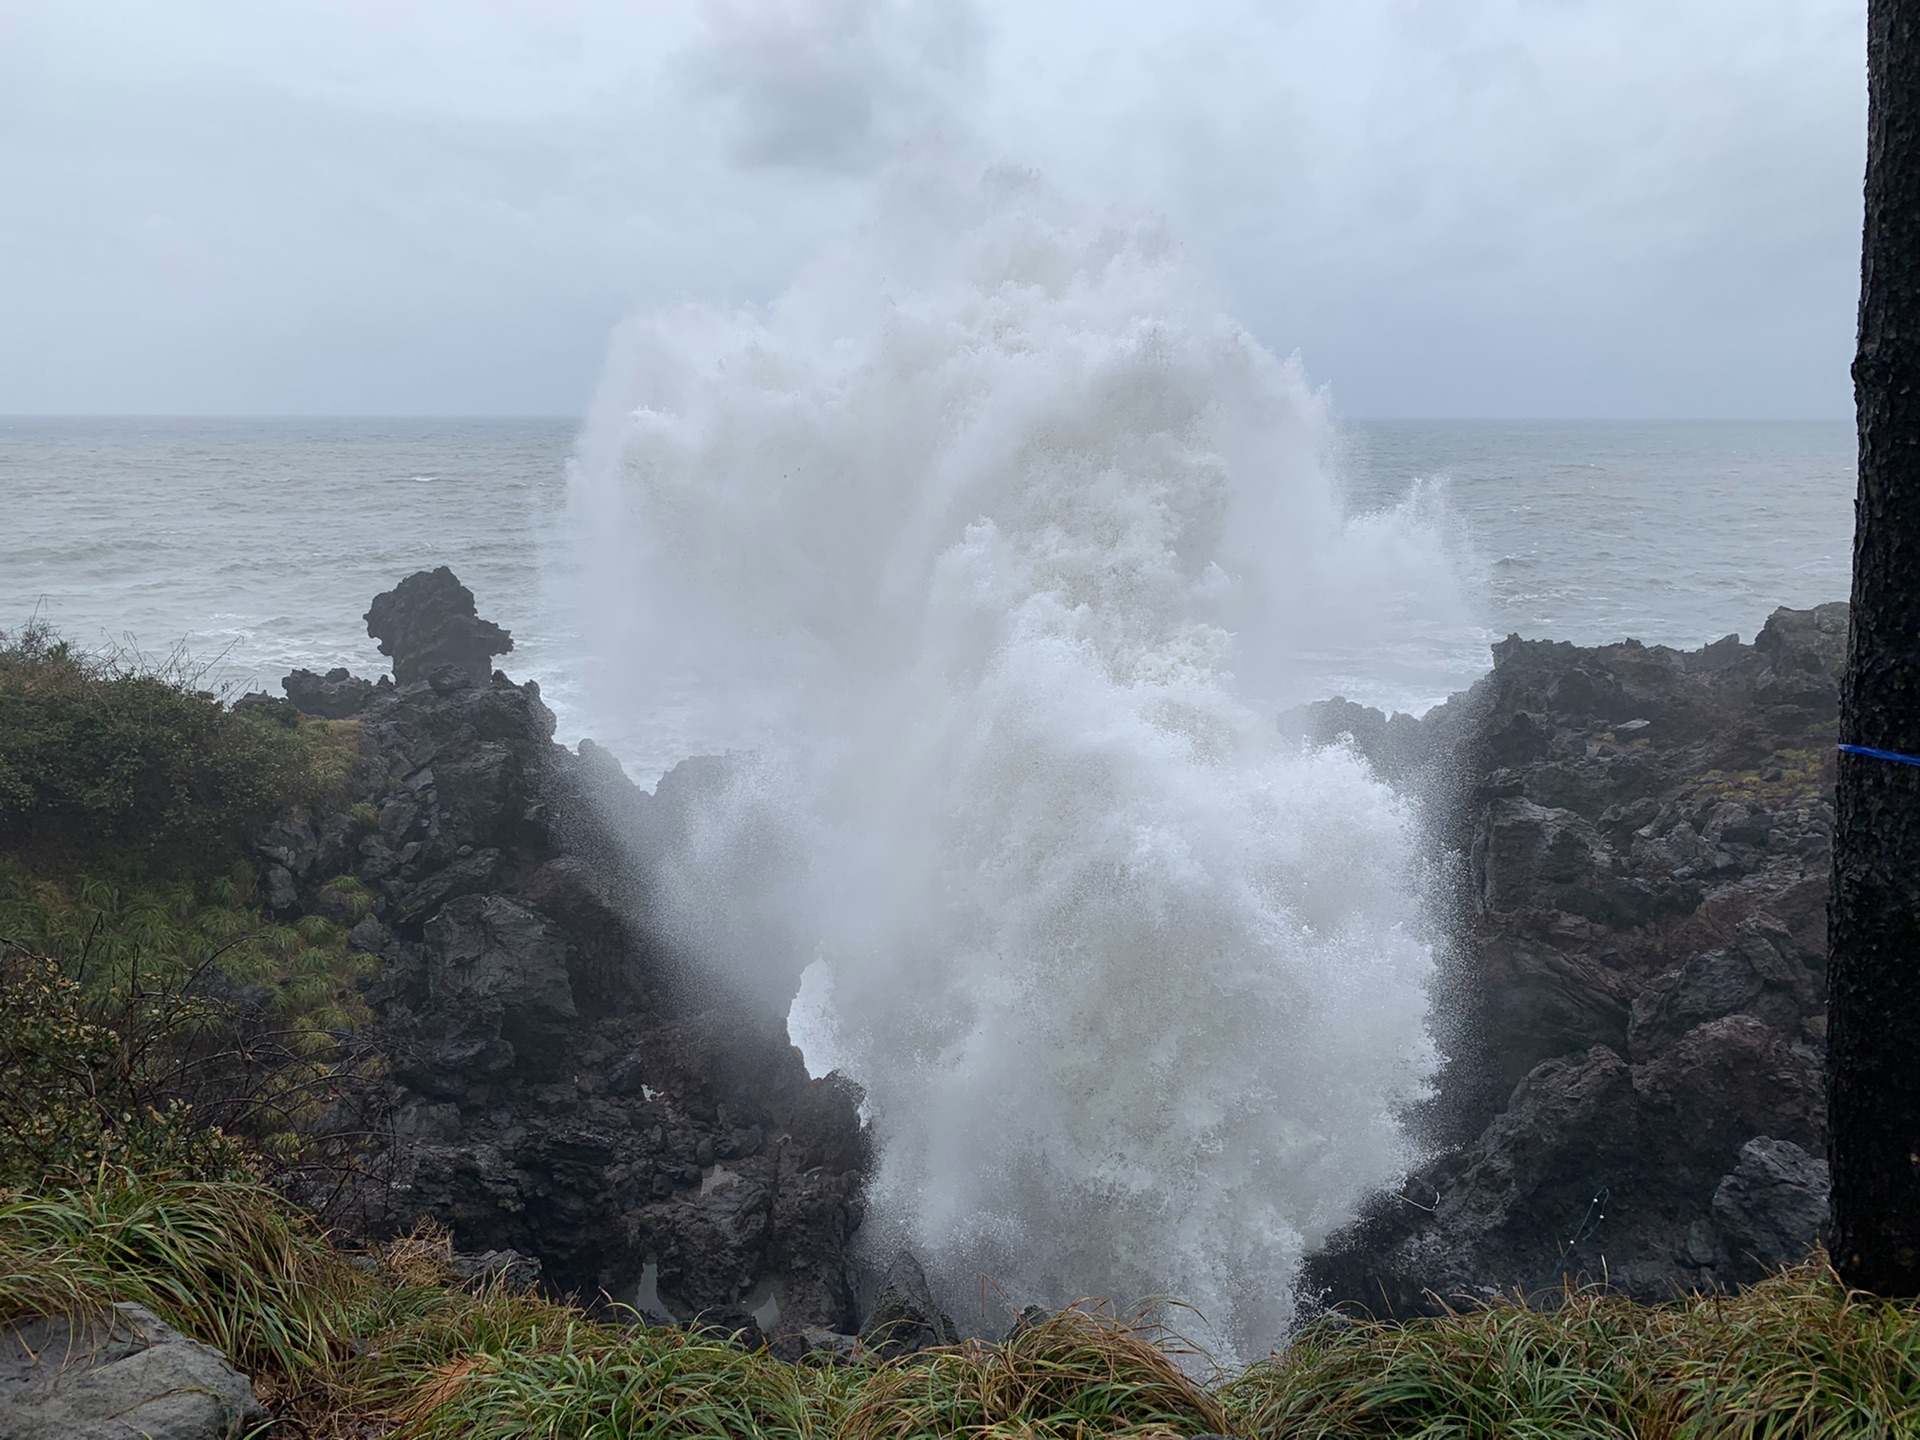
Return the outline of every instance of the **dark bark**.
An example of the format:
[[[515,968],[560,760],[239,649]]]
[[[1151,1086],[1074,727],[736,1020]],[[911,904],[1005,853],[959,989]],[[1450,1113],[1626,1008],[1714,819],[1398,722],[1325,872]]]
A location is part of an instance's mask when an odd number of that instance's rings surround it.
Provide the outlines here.
[[[1849,1283],[1884,1295],[1920,1295],[1920,768],[1843,753],[1838,768],[1831,927],[1829,1060],[1834,1263]],[[1842,741],[1912,754],[1920,753],[1920,0],[1869,0],[1869,130],[1858,354],[1854,366],[1859,435],[1859,476],[1849,652],[1842,693]]]

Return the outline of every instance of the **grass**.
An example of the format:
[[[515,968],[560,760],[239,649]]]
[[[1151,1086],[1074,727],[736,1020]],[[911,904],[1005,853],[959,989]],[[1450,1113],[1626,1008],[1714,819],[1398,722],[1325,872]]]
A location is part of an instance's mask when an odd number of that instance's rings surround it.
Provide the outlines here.
[[[1106,1436],[1177,1437],[1222,1430],[1226,1421],[1218,1401],[1183,1370],[1159,1328],[1143,1322],[1121,1320],[1102,1307],[1082,1304],[1021,1328],[999,1345],[969,1344],[933,1353],[925,1359],[878,1366],[864,1384],[840,1432],[846,1440],[916,1440],[927,1437]]]
[[[275,1380],[330,1376],[338,1355],[342,1298],[351,1292],[352,1270],[319,1232],[265,1187],[241,1182],[154,1180],[104,1169],[93,1183],[37,1196],[14,1195],[0,1204],[0,1319],[67,1310],[97,1311],[123,1300],[145,1304],[168,1323],[230,1355],[242,1368]]]
[[[370,1018],[355,983],[375,971],[376,961],[349,948],[344,927],[314,914],[287,925],[273,922],[259,911],[251,863],[237,858],[219,873],[158,879],[134,870],[37,873],[21,856],[0,853],[0,937],[56,961],[94,994],[130,994],[215,969],[232,986],[257,987],[268,1012],[284,1023],[294,1047],[324,1051],[339,1032],[357,1029]],[[358,881],[344,877],[329,884],[362,915],[372,901]]]
[[[1549,1310],[1512,1303],[1406,1324],[1327,1318],[1307,1328],[1287,1351],[1207,1386],[1193,1378],[1160,1332],[1092,1305],[1056,1314],[994,1345],[973,1342],[893,1362],[867,1356],[837,1367],[794,1366],[693,1333],[592,1318],[570,1306],[496,1286],[469,1291],[452,1282],[445,1235],[417,1234],[367,1254],[347,1254],[266,1187],[239,1182],[207,1183],[103,1171],[91,1183],[40,1196],[0,1197],[0,1319],[133,1300],[240,1360],[296,1435],[561,1440],[1087,1440],[1094,1435],[1166,1440],[1214,1431],[1251,1440],[1559,1440],[1899,1440],[1920,1435],[1920,1306],[1849,1294],[1819,1258],[1739,1294],[1645,1306],[1593,1292],[1570,1292]]]
[[[555,1328],[531,1326],[508,1342],[454,1357],[414,1377],[408,1399],[393,1412],[403,1433],[439,1440],[504,1440],[536,1436],[546,1440],[677,1440],[681,1437],[726,1437],[731,1440],[832,1440],[844,1402],[829,1373],[782,1364],[720,1342],[670,1330],[634,1326],[619,1330],[575,1320]]]
[[[378,963],[348,946],[344,928],[317,915],[275,924],[255,907],[250,866],[239,859],[228,874],[157,881],[133,876],[35,874],[18,856],[0,856],[0,1098],[17,1116],[59,1118],[58,1132],[39,1136],[23,1118],[0,1137],[0,1183],[31,1183],[38,1175],[121,1157],[125,1144],[95,1145],[107,1129],[167,1138],[170,1157],[192,1127],[148,1124],[146,1112],[190,1105],[206,1123],[246,1137],[277,1163],[303,1151],[305,1129],[319,1112],[378,1059],[358,1053],[353,1037],[371,1018],[357,985]],[[94,1099],[91,1131],[76,1098]],[[141,1127],[119,1123],[124,1112],[141,1118]]]
[[[1536,1440],[1573,1436],[1611,1440],[1897,1440],[1920,1435],[1920,1306],[1848,1293],[1818,1257],[1733,1296],[1694,1296],[1651,1307],[1592,1291],[1571,1291],[1551,1310],[1504,1302],[1476,1311],[1401,1325],[1331,1319],[1307,1330],[1285,1354],[1255,1365],[1224,1387],[1221,1398],[1233,1434],[1305,1440],[1386,1437],[1402,1440]]]

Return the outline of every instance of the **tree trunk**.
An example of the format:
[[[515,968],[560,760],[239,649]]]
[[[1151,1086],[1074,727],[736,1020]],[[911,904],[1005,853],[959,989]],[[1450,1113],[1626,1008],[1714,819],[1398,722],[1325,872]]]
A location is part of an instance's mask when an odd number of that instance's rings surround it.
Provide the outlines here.
[[[1839,756],[1831,913],[1829,1068],[1833,1197],[1832,1259],[1847,1283],[1883,1295],[1920,1295],[1920,767],[1845,753]],[[1842,690],[1841,739],[1849,743],[1920,756],[1920,0],[1868,0],[1869,129],[1858,353],[1853,367],[1860,443],[1849,651]]]

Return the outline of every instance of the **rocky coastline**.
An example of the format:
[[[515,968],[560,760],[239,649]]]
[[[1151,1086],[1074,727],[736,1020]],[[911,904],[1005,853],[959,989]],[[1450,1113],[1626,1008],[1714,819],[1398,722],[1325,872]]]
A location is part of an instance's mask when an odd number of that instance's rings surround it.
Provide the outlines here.
[[[1327,1301],[1405,1317],[1499,1294],[1551,1295],[1567,1283],[1599,1283],[1646,1301],[1745,1283],[1808,1254],[1825,1223],[1824,975],[1838,685],[1846,644],[1847,606],[1775,611],[1750,645],[1732,636],[1688,653],[1629,641],[1595,648],[1512,637],[1494,648],[1494,668],[1480,683],[1418,721],[1327,701],[1288,718],[1308,742],[1352,744],[1423,805],[1436,852],[1449,858],[1450,955],[1436,1009],[1450,1059],[1427,1117],[1433,1158],[1310,1261],[1308,1283]]]
[[[514,684],[490,660],[512,645],[508,633],[476,616],[473,595],[445,568],[413,575],[375,601],[367,620],[395,672],[375,683],[340,672],[288,676],[285,700],[255,694],[240,703],[357,721],[360,755],[336,808],[290,815],[259,839],[263,894],[279,918],[312,912],[351,926],[351,943],[381,961],[365,996],[378,1020],[367,1041],[391,1061],[384,1080],[324,1123],[370,1136],[372,1153],[349,1200],[356,1227],[399,1233],[427,1221],[450,1229],[462,1250],[531,1257],[552,1292],[631,1305],[647,1319],[770,1336],[857,1328],[846,1248],[858,1224],[866,1153],[857,1089],[839,1078],[811,1080],[779,1017],[692,983],[647,932],[645,887],[621,839],[668,835],[711,778],[712,763],[688,762],[649,795],[589,740],[572,751],[553,742],[554,719],[534,683]]]
[[[1846,608],[1775,612],[1750,646],[1731,637],[1696,651],[1506,640],[1483,681],[1418,721],[1329,700],[1282,719],[1305,744],[1349,744],[1420,805],[1438,855],[1448,957],[1436,1011],[1450,1061],[1423,1116],[1432,1158],[1309,1261],[1308,1286],[1326,1301],[1407,1317],[1468,1298],[1596,1280],[1644,1300],[1738,1284],[1807,1253],[1824,1218],[1823,973],[1833,743]],[[381,961],[365,996],[378,1019],[370,1040],[391,1062],[373,1091],[326,1122],[370,1135],[372,1156],[351,1198],[358,1226],[390,1234],[427,1221],[448,1227],[463,1250],[531,1257],[551,1291],[628,1304],[654,1322],[699,1324],[827,1353],[863,1328],[851,1257],[869,1154],[857,1087],[839,1076],[811,1080],[774,1010],[695,981],[660,937],[640,855],[672,843],[718,778],[719,761],[689,761],[645,793],[592,741],[562,748],[538,689],[492,669],[512,638],[476,614],[472,595],[445,569],[414,575],[375,601],[367,620],[394,672],[377,680],[302,672],[241,704],[358,722],[359,758],[337,807],[289,816],[259,840],[262,891],[276,915],[318,914],[351,926],[353,944]],[[932,1345],[951,1329],[909,1259],[884,1278],[867,1320]]]

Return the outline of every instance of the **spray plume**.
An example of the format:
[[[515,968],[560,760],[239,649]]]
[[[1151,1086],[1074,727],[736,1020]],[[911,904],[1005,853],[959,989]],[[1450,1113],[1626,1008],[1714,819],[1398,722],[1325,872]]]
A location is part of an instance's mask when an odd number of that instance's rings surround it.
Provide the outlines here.
[[[794,1026],[813,1066],[836,1065],[865,1085],[879,1154],[866,1229],[878,1250],[909,1244],[956,1296],[991,1275],[1016,1301],[1173,1294],[1197,1306],[1222,1352],[1256,1354],[1285,1330],[1299,1257],[1411,1160],[1400,1117],[1433,1069],[1414,827],[1405,806],[1344,749],[1302,753],[1277,735],[1271,709],[1325,680],[1304,657],[1362,655],[1446,567],[1410,524],[1347,523],[1330,472],[1324,400],[1231,321],[1185,259],[1151,226],[1085,224],[1029,175],[1001,170],[963,187],[923,172],[897,177],[876,221],[760,313],[684,309],[634,321],[621,334],[577,462],[575,484],[603,653],[619,657],[602,703],[639,706],[660,676],[691,677],[691,735],[752,749],[661,882],[714,972],[783,1006],[802,988]],[[744,882],[740,854],[779,855],[765,886]]]

